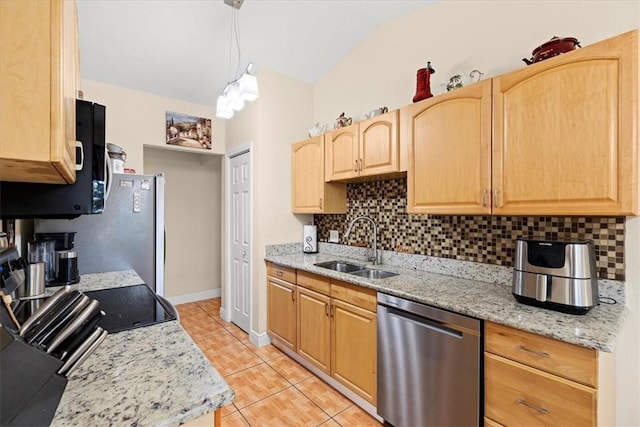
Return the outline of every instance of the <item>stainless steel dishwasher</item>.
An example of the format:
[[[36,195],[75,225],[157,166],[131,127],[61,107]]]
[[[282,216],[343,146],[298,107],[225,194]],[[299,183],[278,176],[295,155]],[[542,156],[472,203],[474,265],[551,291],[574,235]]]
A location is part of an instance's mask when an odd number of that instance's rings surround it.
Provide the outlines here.
[[[378,292],[378,337],[377,341],[378,355],[378,387],[377,412],[387,423],[397,427],[454,426],[477,426],[482,424],[482,392],[481,338],[482,325],[480,320]]]

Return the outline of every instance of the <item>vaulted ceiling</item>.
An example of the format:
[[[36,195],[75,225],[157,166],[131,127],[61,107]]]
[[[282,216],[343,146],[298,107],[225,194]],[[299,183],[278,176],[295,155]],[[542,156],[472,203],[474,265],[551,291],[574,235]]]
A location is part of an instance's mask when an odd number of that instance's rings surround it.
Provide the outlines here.
[[[376,28],[387,21],[425,6],[434,0],[246,0],[236,14],[239,29],[240,61],[231,32],[234,9],[219,0],[78,0],[81,77],[187,101],[213,106],[218,95],[229,80],[233,80],[251,60],[258,67],[265,67],[310,83],[317,81]]]

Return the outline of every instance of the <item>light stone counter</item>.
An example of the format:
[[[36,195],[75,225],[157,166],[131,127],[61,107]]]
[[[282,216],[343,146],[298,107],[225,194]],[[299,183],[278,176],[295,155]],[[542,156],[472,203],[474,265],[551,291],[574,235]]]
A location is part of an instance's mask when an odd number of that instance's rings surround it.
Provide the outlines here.
[[[106,339],[96,350],[71,376],[52,422],[51,426],[176,426],[212,412],[231,403],[235,397],[234,392],[206,358],[176,320],[108,335]],[[73,286],[82,291],[119,287],[144,283],[134,271],[117,272],[83,275],[79,284]]]
[[[602,304],[592,309],[585,315],[571,315],[518,303],[511,293],[511,286],[504,283],[510,275],[506,273],[510,268],[461,261],[443,260],[440,264],[429,257],[383,252],[383,262],[389,262],[378,266],[367,266],[395,272],[401,275],[385,279],[367,279],[315,266],[314,263],[336,260],[345,260],[360,264],[371,264],[362,260],[362,249],[354,248],[352,253],[338,245],[320,244],[321,251],[330,249],[333,253],[304,254],[294,245],[267,246],[265,260],[281,265],[307,271],[369,288],[385,293],[538,334],[586,347],[612,353],[625,316],[623,283],[605,280],[599,281],[600,295],[616,299],[617,303],[613,305]],[[407,258],[424,260],[427,265],[427,269],[436,269],[437,273],[420,270]],[[500,279],[492,283],[485,281],[491,274]],[[397,264],[412,266],[406,269]],[[441,274],[449,270],[450,275]],[[476,280],[477,275],[483,280]]]

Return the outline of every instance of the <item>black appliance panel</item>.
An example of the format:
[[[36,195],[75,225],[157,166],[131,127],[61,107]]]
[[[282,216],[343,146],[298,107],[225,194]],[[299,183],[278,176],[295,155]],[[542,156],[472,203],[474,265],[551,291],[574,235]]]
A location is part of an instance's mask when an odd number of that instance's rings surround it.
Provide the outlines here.
[[[72,184],[53,184],[6,182],[0,182],[0,218],[6,219],[17,218],[73,218],[83,214],[101,213],[104,208],[105,185],[107,180],[106,165],[105,114],[106,110],[104,106],[81,100],[76,100],[76,139],[82,142],[84,151],[84,165],[83,169],[76,171],[76,182]]]
[[[98,301],[100,309],[105,312],[105,316],[97,323],[102,327],[110,333],[113,333],[173,320],[177,318],[174,310],[170,303],[165,303],[145,284],[85,292],[88,297]]]

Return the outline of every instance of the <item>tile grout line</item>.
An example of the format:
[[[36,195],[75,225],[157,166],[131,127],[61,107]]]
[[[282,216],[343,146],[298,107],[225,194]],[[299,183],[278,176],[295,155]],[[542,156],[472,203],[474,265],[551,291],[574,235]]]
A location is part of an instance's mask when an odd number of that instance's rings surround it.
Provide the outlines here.
[[[249,346],[250,342],[247,343],[230,331],[233,327],[227,328],[227,325],[235,325],[231,322],[226,322],[217,318],[215,314],[211,314],[196,302],[194,304],[210,318],[219,325],[236,340],[255,355],[262,362],[223,376],[225,379],[230,376],[237,374],[264,364],[274,371],[280,377],[290,385],[276,392],[272,393],[241,408],[234,405],[237,410],[225,415],[225,417],[232,414],[237,411],[248,426],[253,427],[242,411],[266,399],[270,398],[286,391],[292,388],[308,400],[324,414],[328,418],[318,425],[324,424],[330,420],[342,427],[342,424],[335,418],[355,405],[352,401],[348,406],[332,416],[302,390],[297,386],[308,379],[306,378],[295,383],[288,379],[273,366],[270,362],[288,355],[284,353],[275,358],[267,359],[260,355]],[[201,335],[199,338],[220,333],[216,331],[209,334]],[[311,371],[309,378],[316,377]],[[298,364],[295,360],[291,359],[292,362]],[[218,318],[220,307],[218,307]],[[191,337],[194,342],[195,338]]]

